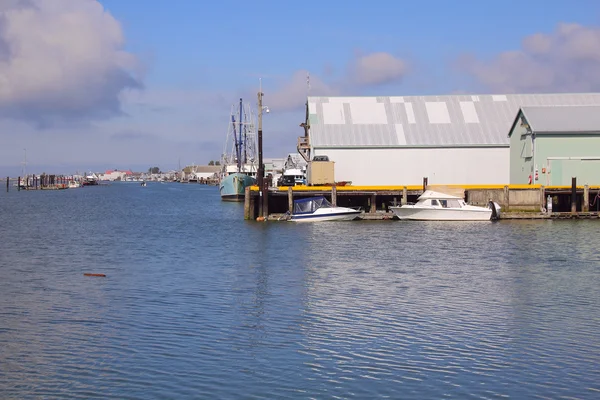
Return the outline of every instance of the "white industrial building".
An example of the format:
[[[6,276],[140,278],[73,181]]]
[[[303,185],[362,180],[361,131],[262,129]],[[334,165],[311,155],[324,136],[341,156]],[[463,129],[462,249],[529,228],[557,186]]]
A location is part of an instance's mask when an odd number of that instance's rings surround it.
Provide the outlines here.
[[[422,183],[425,176],[431,184],[508,184],[510,169],[509,141],[508,134],[517,113],[522,106],[581,105],[600,105],[600,93],[583,94],[483,95],[409,96],[401,97],[307,97],[307,136],[299,139],[298,150],[308,158],[326,154],[335,164],[335,181],[350,181],[355,185],[417,185]]]

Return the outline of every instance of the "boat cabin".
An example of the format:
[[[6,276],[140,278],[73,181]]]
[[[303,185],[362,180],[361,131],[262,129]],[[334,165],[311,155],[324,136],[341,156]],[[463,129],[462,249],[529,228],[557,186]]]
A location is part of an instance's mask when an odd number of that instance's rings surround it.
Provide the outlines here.
[[[313,197],[294,200],[293,215],[302,214],[309,214],[314,213],[317,209],[324,208],[333,208],[332,204],[323,196],[319,196],[317,197]]]

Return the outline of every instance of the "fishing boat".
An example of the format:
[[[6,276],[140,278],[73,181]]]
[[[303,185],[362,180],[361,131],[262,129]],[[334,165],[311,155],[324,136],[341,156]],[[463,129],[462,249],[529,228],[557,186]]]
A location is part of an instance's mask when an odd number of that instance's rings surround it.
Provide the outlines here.
[[[222,169],[220,175],[219,191],[223,201],[243,201],[246,187],[256,184],[256,178],[258,167],[256,156],[257,145],[252,112],[249,104],[244,104],[241,98],[238,110],[236,105],[232,106],[232,110],[230,118],[228,131],[223,155],[221,161]]]
[[[294,222],[334,221],[348,221],[356,219],[362,212],[360,208],[337,207],[332,205],[324,196],[316,196],[312,197],[294,200],[293,211],[288,220]]]
[[[500,211],[500,206],[496,203],[490,201],[487,207],[475,206],[466,203],[463,198],[430,190],[426,190],[417,200],[417,204],[408,204],[399,206],[389,207],[400,220],[417,220],[440,221],[487,221],[498,218]]]
[[[95,173],[91,172],[89,174],[85,175],[85,177],[82,183],[82,186],[95,186],[99,185],[99,178]]]

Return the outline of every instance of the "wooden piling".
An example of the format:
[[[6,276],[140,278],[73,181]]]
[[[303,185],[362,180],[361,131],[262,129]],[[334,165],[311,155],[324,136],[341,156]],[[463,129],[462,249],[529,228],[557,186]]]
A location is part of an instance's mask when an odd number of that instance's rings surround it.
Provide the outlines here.
[[[9,192],[10,180],[10,179],[8,176],[6,179],[6,191]]]
[[[372,194],[370,198],[370,213],[375,213],[376,211],[376,194]]]
[[[577,212],[577,200],[576,181],[576,177],[572,177],[571,194],[571,212],[574,216]]]
[[[250,186],[246,186],[245,188],[244,207],[244,219],[247,220],[252,219],[250,212],[251,212],[250,207],[250,199],[251,195]]]
[[[263,192],[262,199],[262,216],[266,219],[268,216],[268,192],[269,182],[266,180],[263,181],[262,194]]]
[[[540,188],[540,200],[539,198],[540,204],[540,210],[544,210],[546,206],[545,191],[545,187],[543,184]]]
[[[333,185],[332,188],[331,198],[332,200],[331,202],[334,207],[338,206],[337,205],[337,189],[335,185]]]
[[[17,185],[18,191],[20,191],[21,187],[21,178],[19,175]]]
[[[509,186],[504,186],[504,209],[503,211],[507,212],[510,208],[510,195]]]
[[[589,213],[589,185],[585,184],[587,185],[584,185],[583,202],[583,207],[582,211],[587,213],[588,211]]]
[[[401,201],[401,205],[406,205],[407,203],[407,201],[408,191],[406,186],[403,187],[403,192]]]
[[[428,177],[423,177],[423,193],[426,189],[428,184]]]
[[[288,210],[291,214],[293,211],[293,191],[292,186],[289,186],[287,190],[288,200]]]

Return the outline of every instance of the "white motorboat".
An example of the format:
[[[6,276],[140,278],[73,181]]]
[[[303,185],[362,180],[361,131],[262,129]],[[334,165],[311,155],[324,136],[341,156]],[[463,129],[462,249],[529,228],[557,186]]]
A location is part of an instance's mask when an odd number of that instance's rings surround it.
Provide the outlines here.
[[[293,222],[322,221],[346,221],[353,220],[361,214],[360,208],[335,207],[324,196],[319,196],[294,200],[293,212],[288,220]]]
[[[74,188],[78,188],[81,187],[81,184],[78,182],[74,180],[69,180],[67,187],[70,189]]]
[[[488,221],[492,219],[496,219],[500,213],[500,206],[496,203],[490,202],[487,207],[475,206],[467,204],[461,197],[445,194],[429,190],[426,190],[418,199],[416,204],[389,207],[400,220],[419,220],[442,221]]]

